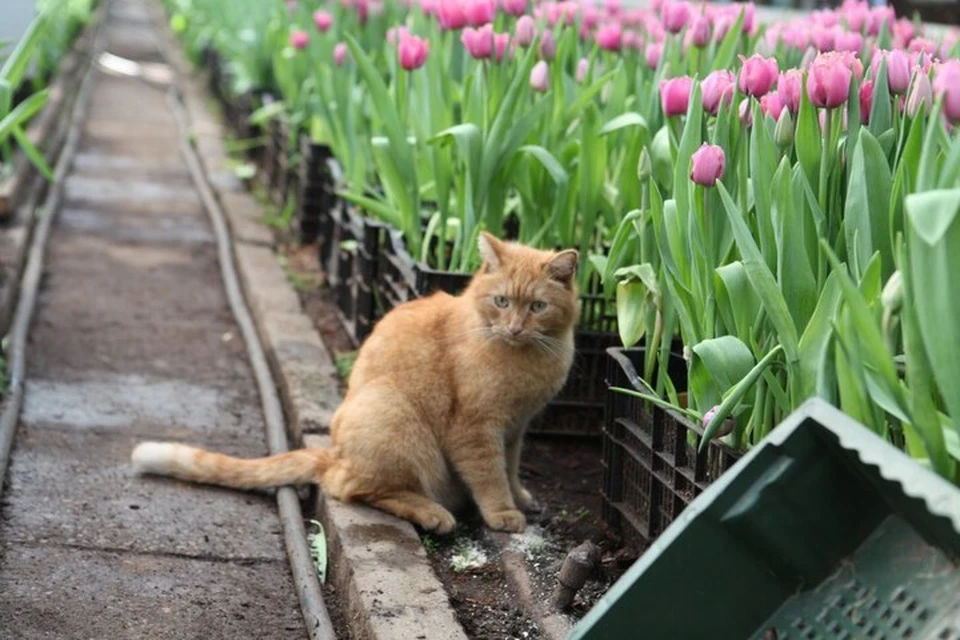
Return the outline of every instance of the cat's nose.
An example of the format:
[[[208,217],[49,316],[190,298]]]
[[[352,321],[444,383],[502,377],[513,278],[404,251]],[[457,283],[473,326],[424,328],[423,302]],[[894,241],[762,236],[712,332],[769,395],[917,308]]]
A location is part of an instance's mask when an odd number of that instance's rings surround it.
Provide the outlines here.
[[[518,323],[511,323],[508,327],[509,332],[512,336],[516,336],[522,332],[523,328],[522,324]]]

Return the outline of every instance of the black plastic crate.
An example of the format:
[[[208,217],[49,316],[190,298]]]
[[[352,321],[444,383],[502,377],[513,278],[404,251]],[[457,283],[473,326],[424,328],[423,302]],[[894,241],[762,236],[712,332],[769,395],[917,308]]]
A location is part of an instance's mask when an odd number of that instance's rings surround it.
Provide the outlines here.
[[[290,142],[291,130],[288,121],[284,118],[276,118],[277,125],[276,132],[276,151],[277,163],[276,176],[271,191],[271,196],[275,204],[279,207],[285,206],[288,197],[291,184],[292,162],[292,146]]]
[[[299,138],[300,161],[296,168],[297,184],[296,219],[302,243],[307,244],[316,241],[318,245],[319,263],[329,277],[335,270],[331,264],[335,251],[335,230],[334,209],[341,204],[335,192],[337,186],[341,181],[341,172],[329,146],[312,142],[309,136],[301,134]]]
[[[260,158],[259,168],[261,184],[270,192],[276,184],[278,165],[279,137],[279,123],[277,118],[270,118],[264,127],[264,138],[263,151]],[[268,106],[274,103],[276,99],[268,94],[263,97],[263,105]]]
[[[617,332],[615,311],[611,302],[598,293],[600,286],[598,281],[591,283],[590,292],[581,295],[581,316],[575,335],[576,353],[569,377],[560,392],[530,424],[529,433],[558,436],[599,437],[603,426],[606,388],[603,379],[606,368],[606,349],[621,344]],[[469,284],[471,274],[435,270],[415,261],[406,250],[400,231],[390,230],[385,233],[383,245],[380,253],[375,296],[377,319],[404,302],[439,291],[457,295]]]
[[[680,514],[690,502],[737,461],[742,455],[713,439],[704,452],[697,453],[704,433],[702,427],[676,412],[662,408],[640,398],[608,389],[606,393],[606,415],[603,436],[603,518],[609,525],[623,534],[626,540],[644,547],[658,537]],[[636,371],[643,366],[644,348],[609,348],[607,380],[609,386],[650,392]],[[680,353],[673,353],[668,364],[668,375],[678,391],[686,389],[686,365]]]
[[[361,216],[352,208],[341,202],[333,211],[335,230],[334,251],[331,261],[332,272],[328,276],[334,294],[335,304],[342,324],[355,344],[360,345],[371,331],[376,319],[375,313],[374,292],[381,239],[384,233],[383,224]]]

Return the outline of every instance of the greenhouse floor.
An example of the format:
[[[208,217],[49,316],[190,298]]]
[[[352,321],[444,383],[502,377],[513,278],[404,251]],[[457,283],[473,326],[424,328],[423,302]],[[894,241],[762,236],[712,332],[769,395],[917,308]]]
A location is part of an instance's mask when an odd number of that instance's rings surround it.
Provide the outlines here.
[[[133,475],[129,460],[134,443],[145,438],[184,440],[244,455],[264,455],[263,420],[253,376],[221,283],[213,234],[178,147],[176,125],[163,89],[93,70],[89,102],[72,167],[65,179],[62,204],[48,245],[44,277],[28,346],[24,405],[10,461],[0,520],[0,636],[7,638],[301,638],[306,635],[283,544],[275,503],[268,495],[246,494]],[[157,60],[157,39],[141,3],[114,2],[100,34],[100,46],[111,53],[141,60]]]

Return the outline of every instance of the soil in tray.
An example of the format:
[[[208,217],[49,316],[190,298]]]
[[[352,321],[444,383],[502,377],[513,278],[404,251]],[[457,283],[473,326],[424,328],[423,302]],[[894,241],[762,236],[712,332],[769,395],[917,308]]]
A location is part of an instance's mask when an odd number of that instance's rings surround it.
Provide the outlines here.
[[[600,516],[601,503],[600,490],[602,478],[601,447],[599,440],[559,439],[539,436],[526,438],[520,478],[537,499],[541,512],[529,518],[528,530],[523,536],[511,538],[510,546],[522,545],[535,601],[547,602],[556,583],[556,575],[568,551],[586,540],[594,542],[601,549],[601,562],[594,576],[580,591],[567,614],[573,621],[582,617],[639,555],[640,549],[623,547],[618,537],[608,531]],[[511,638],[535,640],[544,637],[534,617],[510,587],[500,560],[500,549],[476,513],[462,519],[454,535],[441,537],[424,534],[423,539],[436,574],[443,583],[460,621],[470,638],[500,640]],[[346,372],[354,347],[338,322],[329,291],[323,287],[323,275],[317,263],[315,245],[301,247],[281,237],[280,254],[289,277],[299,292],[304,306],[332,354]],[[486,561],[475,566],[454,568],[454,558],[470,557],[475,553],[486,556]]]

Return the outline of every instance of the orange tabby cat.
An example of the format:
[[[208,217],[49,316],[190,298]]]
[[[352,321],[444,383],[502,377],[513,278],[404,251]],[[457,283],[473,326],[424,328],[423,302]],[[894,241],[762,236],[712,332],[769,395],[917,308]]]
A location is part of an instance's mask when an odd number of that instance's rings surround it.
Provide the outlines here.
[[[361,501],[434,531],[449,533],[455,526],[454,512],[472,496],[489,528],[514,532],[523,531],[526,519],[520,510],[532,504],[531,494],[519,484],[518,471],[522,438],[528,421],[559,391],[568,374],[574,356],[573,327],[579,312],[575,278],[577,251],[545,252],[501,241],[484,232],[479,243],[483,264],[462,295],[455,297],[442,293],[404,304],[384,316],[360,350],[349,381],[349,389],[331,424],[332,449],[305,449],[259,459],[243,460],[178,444],[148,442],[138,445],[131,456],[138,471],[242,489],[317,482],[328,495],[344,501]]]

